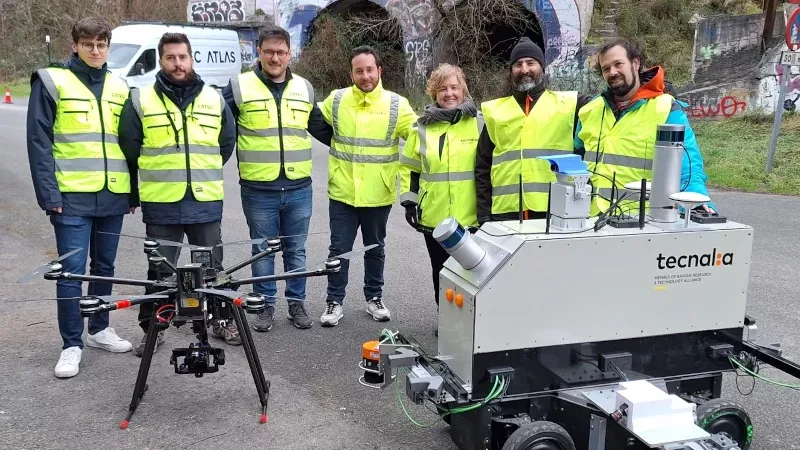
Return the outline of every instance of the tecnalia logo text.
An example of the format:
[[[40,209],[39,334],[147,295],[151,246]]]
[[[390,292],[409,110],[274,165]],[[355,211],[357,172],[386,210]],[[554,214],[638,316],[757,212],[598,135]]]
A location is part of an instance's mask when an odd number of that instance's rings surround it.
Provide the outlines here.
[[[734,260],[734,253],[722,253],[717,251],[717,249],[713,249],[711,253],[703,254],[698,254],[675,256],[665,256],[660,253],[657,258],[658,266],[659,270],[679,268],[724,266],[732,265]]]

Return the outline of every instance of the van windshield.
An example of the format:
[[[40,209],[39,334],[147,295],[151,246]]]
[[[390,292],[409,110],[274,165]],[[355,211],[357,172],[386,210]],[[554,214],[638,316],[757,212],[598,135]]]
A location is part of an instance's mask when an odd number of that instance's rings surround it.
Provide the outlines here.
[[[107,61],[107,69],[114,69],[126,67],[131,60],[136,54],[140,47],[139,45],[131,44],[112,43],[109,48],[109,55]]]

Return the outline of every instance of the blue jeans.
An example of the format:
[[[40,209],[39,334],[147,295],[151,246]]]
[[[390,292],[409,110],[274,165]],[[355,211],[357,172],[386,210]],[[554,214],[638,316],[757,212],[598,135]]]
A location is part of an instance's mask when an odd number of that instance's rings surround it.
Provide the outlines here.
[[[120,236],[97,233],[101,231],[111,233],[120,233],[124,216],[96,217],[65,216],[53,213],[49,218],[54,228],[58,254],[62,255],[78,248],[84,249],[62,261],[62,271],[80,275],[85,274],[87,255],[90,255],[90,275],[110,277],[114,276],[115,260]],[[79,300],[57,300],[57,310],[59,329],[63,342],[62,350],[71,347],[83,348],[82,336],[84,328],[84,318],[80,315]],[[82,296],[82,282],[74,280],[57,280],[57,298],[69,298]],[[88,332],[93,335],[109,326],[108,313],[90,316],[88,322]],[[110,295],[112,291],[112,284],[89,282],[87,295]]]
[[[331,199],[329,203],[329,215],[331,235],[331,243],[329,247],[329,258],[351,251],[360,226],[364,247],[374,244],[380,244],[364,253],[364,265],[365,269],[363,293],[367,301],[375,297],[382,298],[383,277],[385,260],[384,244],[391,205],[380,207],[356,207]],[[340,272],[328,275],[327,303],[334,303],[343,304],[348,279],[349,267],[349,259],[341,259]]]
[[[250,232],[251,239],[272,238],[279,236],[294,236],[282,239],[282,257],[284,265],[284,273],[293,270],[301,271],[306,269],[306,250],[305,246],[312,213],[312,185],[298,189],[285,191],[258,190],[247,186],[241,186],[242,206]],[[285,296],[289,302],[304,301],[306,297],[306,278],[299,278],[286,281]],[[255,262],[251,265],[253,277],[274,275],[274,253]],[[267,305],[272,306],[276,304],[277,282],[253,283],[254,292],[267,296]],[[252,245],[252,256],[267,249],[267,243]]]

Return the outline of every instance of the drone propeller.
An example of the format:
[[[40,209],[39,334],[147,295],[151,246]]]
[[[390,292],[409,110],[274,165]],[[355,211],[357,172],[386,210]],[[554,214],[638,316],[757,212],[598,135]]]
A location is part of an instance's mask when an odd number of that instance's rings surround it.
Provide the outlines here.
[[[83,250],[82,248],[78,248],[65,254],[50,262],[41,265],[28,274],[23,276],[17,280],[17,283],[23,283],[28,281],[38,276],[39,274],[44,273],[45,269],[49,269],[53,265]]]
[[[201,248],[203,247],[201,246],[174,241],[159,238],[151,237],[146,237],[134,235],[130,235],[121,233],[114,233],[99,231],[99,233],[112,235],[121,236],[143,240],[148,240],[157,242],[159,245],[166,246],[179,247],[192,249]]]
[[[371,245],[358,249],[352,250],[348,252],[335,256],[328,258],[323,262],[317,265],[323,267],[325,262],[337,259],[349,259],[356,255],[367,251],[378,246],[380,244],[371,244]],[[291,273],[304,271],[309,269],[306,268],[297,268],[285,273]]]
[[[132,300],[155,299],[165,299],[170,297],[167,295],[162,295],[154,294],[152,295],[133,295],[135,296],[127,295],[114,295],[98,296],[90,295],[78,297],[60,298],[43,298],[19,300],[8,300],[8,302],[23,302],[46,301],[69,300],[77,300],[89,298],[96,298],[108,303],[121,300]]]
[[[271,238],[262,238],[247,240],[229,242],[225,243],[217,244],[216,247],[228,246],[233,245],[257,245],[269,240],[274,239],[282,239],[286,238],[306,236],[322,234],[326,234],[326,232],[314,232],[316,233],[311,233],[292,235],[269,237]]]

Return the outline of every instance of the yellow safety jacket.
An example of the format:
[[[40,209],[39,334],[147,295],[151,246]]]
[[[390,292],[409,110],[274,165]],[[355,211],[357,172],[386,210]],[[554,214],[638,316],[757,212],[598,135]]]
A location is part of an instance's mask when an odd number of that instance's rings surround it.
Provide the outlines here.
[[[260,80],[254,71],[241,74],[231,80],[231,85],[235,101],[239,110],[237,152],[241,180],[269,182],[278,178],[282,164],[287,178],[293,180],[310,177],[312,170],[312,140],[307,132],[308,120],[315,101],[313,88],[307,80],[293,74],[282,93],[280,105],[278,105],[269,88]]]
[[[590,180],[593,192],[590,215],[595,216],[609,209],[612,183],[612,178],[618,188],[616,198],[622,193],[622,189],[626,183],[639,181],[643,178],[652,180],[652,167],[657,125],[665,123],[671,110],[674,98],[666,93],[646,101],[644,105],[625,114],[617,122],[612,110],[600,95],[579,110],[581,128],[577,135],[584,143],[585,152],[584,159],[591,174]],[[638,195],[631,202],[624,201],[620,205],[624,212],[638,214]]]
[[[410,200],[418,205],[418,224],[425,228],[432,229],[448,217],[453,217],[464,226],[478,226],[476,190],[474,174],[478,140],[484,125],[483,115],[479,112],[477,117],[466,117],[454,124],[447,122],[439,122],[417,126],[417,132],[410,135],[400,156],[401,189],[400,202]],[[411,192],[411,172],[420,173],[418,193]]]
[[[166,203],[178,202],[184,198],[188,185],[197,201],[218,201],[223,199],[223,165],[219,146],[224,100],[214,88],[206,85],[184,112],[166,96],[160,97],[153,86],[131,90],[131,102],[142,122],[144,138],[138,162],[139,167],[140,197],[141,202]]]
[[[56,108],[53,129],[53,151],[56,178],[60,192],[79,192],[88,193],[100,191],[106,187],[114,194],[130,194],[131,186],[130,175],[127,163],[118,141],[119,117],[123,106],[129,95],[129,89],[126,82],[120,78],[107,73],[105,79],[102,95],[99,100],[68,68],[51,67],[37,71],[42,83],[56,103]]]
[[[396,201],[399,158],[399,138],[407,138],[417,117],[406,98],[384,89],[380,83],[371,93],[364,93],[355,86],[333,91],[320,106],[326,121],[332,125],[333,133],[328,162],[328,198],[357,207],[374,207],[390,205]]]
[[[485,118],[487,132],[495,146],[492,158],[491,178],[492,188],[492,214],[500,214],[520,211],[520,189],[523,193],[523,210],[546,211],[549,186],[556,178],[547,161],[536,159],[540,156],[573,153],[573,147],[575,111],[577,106],[577,91],[561,92],[545,90],[526,117],[515,97],[509,96],[483,103],[481,108]]]

